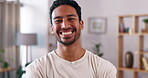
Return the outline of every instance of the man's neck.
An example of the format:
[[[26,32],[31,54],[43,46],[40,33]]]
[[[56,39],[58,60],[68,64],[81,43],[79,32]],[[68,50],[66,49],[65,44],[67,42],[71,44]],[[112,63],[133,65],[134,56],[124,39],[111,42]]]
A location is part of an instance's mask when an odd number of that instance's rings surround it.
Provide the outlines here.
[[[81,46],[80,42],[76,42],[71,45],[66,46],[68,45],[64,45],[60,43],[59,42],[56,50],[57,55],[66,60],[71,61],[75,61],[81,58],[81,56],[82,58],[85,53],[85,51]]]

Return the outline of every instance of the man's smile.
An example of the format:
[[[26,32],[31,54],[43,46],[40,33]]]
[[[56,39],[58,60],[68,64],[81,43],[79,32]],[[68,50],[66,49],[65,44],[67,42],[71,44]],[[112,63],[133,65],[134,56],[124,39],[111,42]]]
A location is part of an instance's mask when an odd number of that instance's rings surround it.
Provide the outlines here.
[[[69,35],[76,31],[76,29],[74,28],[70,28],[66,29],[60,29],[59,32],[60,35]]]

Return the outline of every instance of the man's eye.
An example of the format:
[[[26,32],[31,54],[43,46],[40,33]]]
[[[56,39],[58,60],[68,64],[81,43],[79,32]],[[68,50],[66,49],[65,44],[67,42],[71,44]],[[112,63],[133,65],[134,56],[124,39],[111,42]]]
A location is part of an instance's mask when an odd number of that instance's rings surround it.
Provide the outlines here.
[[[61,23],[63,21],[61,20],[56,20],[53,22],[57,23]]]
[[[75,20],[75,18],[68,18],[69,21],[71,21]]]

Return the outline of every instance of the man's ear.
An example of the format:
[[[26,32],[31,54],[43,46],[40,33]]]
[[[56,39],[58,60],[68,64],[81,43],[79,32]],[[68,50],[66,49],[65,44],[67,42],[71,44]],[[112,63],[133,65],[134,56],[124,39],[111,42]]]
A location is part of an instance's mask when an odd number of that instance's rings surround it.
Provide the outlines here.
[[[82,31],[84,28],[84,23],[82,19],[80,22],[80,27]]]
[[[50,25],[51,30],[50,31],[53,36],[54,34],[53,27],[54,26]]]

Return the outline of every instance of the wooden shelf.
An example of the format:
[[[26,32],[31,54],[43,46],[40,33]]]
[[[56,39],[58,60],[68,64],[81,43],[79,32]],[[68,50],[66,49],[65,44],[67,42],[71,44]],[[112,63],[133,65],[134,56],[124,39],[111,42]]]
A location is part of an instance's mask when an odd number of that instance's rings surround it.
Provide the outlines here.
[[[15,70],[15,68],[9,67],[7,68],[0,68],[0,72],[5,72]]]
[[[117,17],[122,18],[133,17],[137,17],[148,16],[148,14],[136,14],[134,15],[121,15]]]
[[[122,71],[126,70],[127,71],[138,71],[138,68],[130,68],[120,67],[122,68],[118,68],[118,70],[122,70]]]
[[[132,17],[134,15],[122,15],[117,17],[121,18],[125,17],[123,18],[128,17]]]
[[[148,35],[148,33],[120,33],[117,35],[121,36],[128,35],[136,35],[141,36]]]
[[[124,78],[123,74],[124,72],[122,71],[129,71],[133,72],[133,77],[131,78],[138,78],[138,72],[148,73],[148,71],[147,71],[143,69],[141,69],[143,66],[141,62],[141,58],[142,58],[144,54],[148,54],[148,52],[144,52],[144,37],[148,35],[148,33],[143,33],[139,31],[140,26],[139,23],[140,22],[139,19],[140,17],[144,17],[148,16],[148,14],[140,14],[138,15],[124,15],[118,16],[118,46],[117,50],[118,54],[118,73],[117,77],[120,78]],[[130,68],[122,67],[124,62],[123,63],[124,56],[123,58],[124,52],[124,48],[125,50],[124,46],[128,44],[125,44],[124,42],[124,36],[129,36],[127,37],[136,36],[138,37],[138,51],[136,53],[138,57],[134,59],[138,60],[137,61],[137,65],[136,67],[138,68]],[[124,25],[124,18],[128,18],[132,19],[131,23],[132,23],[131,27],[129,27],[131,31],[128,32],[130,33],[122,32],[124,31],[126,27],[124,27],[125,23]],[[130,22],[129,20],[128,22]]]
[[[144,70],[138,70],[138,72],[141,72],[148,73],[148,71]]]
[[[134,16],[140,17],[144,16],[148,16],[148,14],[138,14]]]
[[[148,71],[142,69],[134,68],[128,68],[124,67],[126,68],[122,67],[120,68],[118,68],[118,70],[125,71],[130,71],[137,72],[141,72],[148,73]]]
[[[142,51],[137,54],[148,54],[148,52],[144,52]]]

